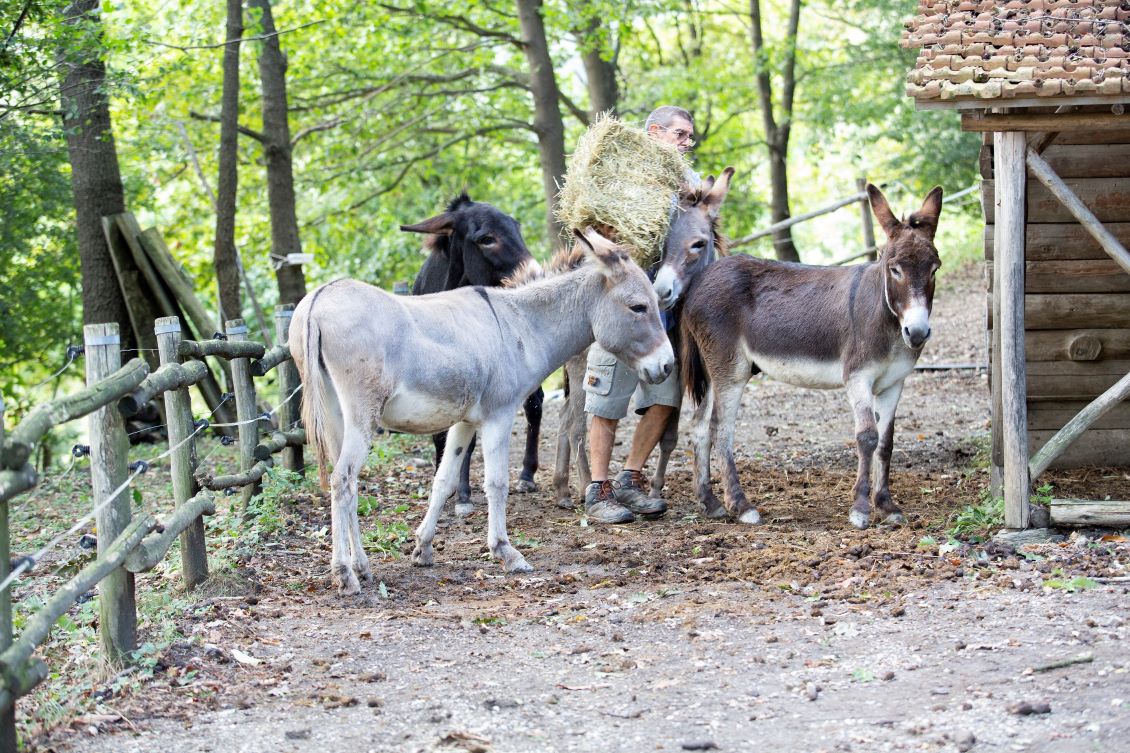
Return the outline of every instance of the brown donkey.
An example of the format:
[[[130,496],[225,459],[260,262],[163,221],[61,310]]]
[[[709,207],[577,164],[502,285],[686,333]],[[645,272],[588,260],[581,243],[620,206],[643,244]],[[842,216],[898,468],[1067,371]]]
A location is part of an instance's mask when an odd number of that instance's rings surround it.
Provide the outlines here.
[[[741,490],[733,454],[734,426],[745,383],[758,372],[797,386],[822,389],[845,388],[854,414],[859,463],[849,521],[859,529],[869,526],[872,458],[878,450],[874,502],[887,524],[905,523],[905,516],[889,495],[888,481],[896,410],[905,378],[913,369],[931,333],[929,319],[940,260],[933,242],[942,205],[942,187],[930,191],[920,209],[903,222],[895,217],[880,189],[868,184],[872,209],[889,240],[878,262],[848,267],[825,267],[776,262],[744,256],[726,257],[709,266],[687,294],[681,326],[683,383],[697,405],[694,422],[696,495],[709,517],[723,517],[727,512],[742,522],[757,523],[760,516]],[[711,435],[716,429],[722,454],[725,508],[710,489],[709,466]]]

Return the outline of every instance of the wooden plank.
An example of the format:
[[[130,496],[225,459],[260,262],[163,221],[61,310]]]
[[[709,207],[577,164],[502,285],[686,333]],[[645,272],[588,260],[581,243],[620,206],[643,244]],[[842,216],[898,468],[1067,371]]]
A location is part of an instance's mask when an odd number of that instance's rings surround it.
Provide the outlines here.
[[[1025,267],[1025,293],[1097,293],[1130,292],[1130,276],[1115,261],[1108,259],[1090,260],[1038,261],[1027,261]]]
[[[1058,143],[1058,140],[1040,154],[1060,178],[1095,178],[1130,177],[1130,144],[1068,145]]]
[[[1073,221],[1066,223],[1051,223],[1029,224],[1026,229],[1026,260],[1033,261],[1080,259],[1110,259],[1094,238],[1082,226]],[[1130,222],[1125,223],[1105,223],[1105,227],[1125,246],[1130,246]],[[990,224],[985,226],[985,240],[986,258],[991,260],[994,225]]]
[[[300,395],[294,393],[300,383],[299,375],[293,359],[288,359],[278,364],[279,386],[280,390],[278,411],[279,425],[283,432],[291,431],[298,423],[300,418]],[[288,346],[288,335],[294,309],[294,304],[283,304],[275,308],[276,342],[283,346]],[[287,470],[298,473],[304,473],[303,450],[301,446],[288,445],[283,451],[283,467]]]
[[[259,412],[257,407],[255,390],[250,371],[250,358],[236,358],[231,361],[233,391],[235,395],[238,429],[238,440],[241,471],[247,472],[255,465],[254,450],[258,443],[259,427],[256,418]],[[225,329],[228,339],[234,341],[244,341],[248,339],[248,328],[244,320],[236,319],[225,322]],[[261,484],[257,480],[241,488],[243,514],[247,514],[250,501],[261,489]]]
[[[1114,144],[1130,144],[1130,128],[1125,129],[1102,131],[1076,130],[1060,132],[1054,143],[1065,145]]]
[[[1074,112],[1070,113],[1044,113],[1036,114],[1021,112],[1002,114],[988,114],[974,113],[962,115],[961,125],[962,131],[977,132],[1046,132],[1072,130],[1072,129],[1098,131],[1122,131],[1130,124],[1130,117],[1115,114],[1108,111],[1093,113]]]
[[[1052,499],[1050,506],[1051,521],[1058,526],[1086,526],[1119,527],[1130,526],[1130,501],[1109,500],[1099,501],[1067,499]]]
[[[1100,222],[1105,223],[1130,221],[1130,178],[1072,178],[1064,182],[1094,214]],[[1033,181],[1028,186],[1026,207],[1028,224],[1075,222],[1075,218],[1065,206],[1043,184]],[[986,223],[996,223],[994,201],[984,201],[983,205]],[[992,181],[985,181],[982,189],[985,196],[992,196],[995,186],[986,185]]]
[[[1024,343],[1025,316],[1024,275],[1025,212],[1024,201],[1026,186],[1025,151],[1027,147],[1023,132],[994,133],[994,169],[996,177],[997,253],[997,283],[1000,287],[1000,361],[993,366],[1001,375],[1001,411],[994,419],[1000,419],[1003,431],[1005,527],[1016,529],[1028,528],[1029,519],[1028,438],[1026,428],[1026,389]]]
[[[1083,434],[1054,461],[1049,468],[1060,469],[1094,466],[1130,467],[1130,429],[1102,430],[1093,428]],[[1057,432],[1049,431],[1029,431],[1029,440],[1033,449],[1037,452]]]
[[[1130,325],[1130,293],[1104,293],[1100,294],[1033,294],[1024,296],[1024,308],[1028,328],[1032,330],[1053,330],[1091,328],[1125,328]]]
[[[137,234],[136,241],[145,254],[147,258],[160,273],[192,322],[193,326],[200,338],[209,338],[218,330],[217,325],[195,294],[192,281],[182,267],[169,252],[159,231],[155,228],[150,228]]]
[[[1087,429],[1130,395],[1130,372],[1121,378],[1117,383],[1094,400],[1044,444],[1043,448],[1034,453],[1029,463],[1029,479],[1036,479],[1048,466],[1084,433]]]
[[[1045,401],[1029,403],[1027,426],[1030,431],[1057,431],[1062,428],[1084,408],[1090,403],[1083,401]],[[1105,415],[1092,424],[1091,429],[1130,429],[1130,402],[1123,402],[1113,408]]]
[[[1060,374],[1030,375],[1026,382],[1029,402],[1044,401],[1060,402],[1065,401],[1092,400],[1113,386],[1125,373],[1121,374],[1103,373],[1087,375]]]
[[[1076,330],[1029,330],[1025,333],[1026,347],[1026,356],[1029,364],[1038,361],[1070,361],[1130,358],[1130,329],[1080,329]]]
[[[131,524],[131,497],[128,486],[121,488],[127,477],[127,456],[129,445],[122,418],[115,403],[100,408],[89,414],[90,458],[93,503],[95,507],[99,558],[107,556],[111,545]],[[120,666],[128,660],[128,654],[136,649],[136,607],[133,574],[119,567],[109,574],[99,585],[99,635],[104,658],[110,666]],[[84,328],[87,385],[92,385],[119,370],[121,357],[118,324],[88,324]],[[111,497],[111,493],[120,488],[117,494]]]

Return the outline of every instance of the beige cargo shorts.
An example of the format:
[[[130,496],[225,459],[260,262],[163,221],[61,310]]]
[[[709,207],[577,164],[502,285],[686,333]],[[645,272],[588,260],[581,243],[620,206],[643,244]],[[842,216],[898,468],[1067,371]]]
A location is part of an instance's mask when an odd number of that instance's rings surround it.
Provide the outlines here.
[[[619,420],[627,415],[629,402],[633,400],[637,414],[642,414],[651,406],[656,404],[677,407],[681,404],[681,386],[677,366],[663,382],[652,385],[640,381],[637,372],[595,343],[589,349],[584,383],[586,412],[612,420]]]

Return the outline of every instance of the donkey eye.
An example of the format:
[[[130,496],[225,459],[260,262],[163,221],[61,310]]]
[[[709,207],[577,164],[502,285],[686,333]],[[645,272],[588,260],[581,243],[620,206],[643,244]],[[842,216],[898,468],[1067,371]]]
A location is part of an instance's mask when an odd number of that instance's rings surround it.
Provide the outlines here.
[[[495,237],[490,235],[486,235],[478,239],[476,243],[481,246],[488,246],[493,245],[497,242]]]
[[[647,309],[647,306],[642,304],[636,304],[629,307],[631,311],[635,313],[640,314],[646,313]]]
[[[891,267],[890,271],[893,277],[897,280],[901,280],[903,276],[901,270],[897,267]]]
[[[705,248],[707,244],[705,240],[699,239],[691,245],[692,250],[700,251]]]

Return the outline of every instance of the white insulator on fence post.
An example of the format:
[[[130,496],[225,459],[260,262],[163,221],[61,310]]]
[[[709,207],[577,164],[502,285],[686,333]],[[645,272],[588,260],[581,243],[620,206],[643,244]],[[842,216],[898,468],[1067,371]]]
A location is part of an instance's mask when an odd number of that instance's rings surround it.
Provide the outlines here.
[[[88,418],[93,502],[97,509],[127,478],[128,441],[123,420],[115,402],[90,413]],[[100,640],[106,660],[112,664],[121,664],[129,653],[136,649],[136,610],[133,574],[120,567],[99,583],[100,603]],[[121,365],[121,356],[118,324],[90,324],[84,327],[87,385],[92,385],[115,372]],[[103,556],[111,544],[126,528],[131,521],[130,492],[128,485],[96,514],[98,555]]]
[[[178,507],[193,497],[200,489],[193,475],[198,461],[195,439],[187,439],[194,431],[189,391],[186,387],[164,392],[169,446],[178,448],[171,453],[171,471],[174,500]],[[208,578],[208,569],[203,518],[198,519],[180,534],[181,570],[185,585],[192,588]],[[177,316],[156,319],[154,329],[157,341],[161,366],[181,362],[178,352],[178,345],[182,338],[181,322]]]
[[[10,549],[9,508],[7,502],[0,502],[0,581],[6,579],[10,571]],[[18,746],[15,724],[15,702],[8,708],[0,712],[0,753],[16,753]],[[0,593],[0,654],[10,646],[13,638],[11,588]],[[5,408],[2,397],[0,397],[0,449],[4,443],[4,412]]]
[[[237,411],[240,464],[240,470],[247,473],[255,463],[254,451],[259,435],[259,423],[255,420],[258,415],[255,390],[250,371],[250,358],[236,358],[231,360],[232,377]],[[225,330],[229,341],[247,341],[248,328],[242,319],[226,321]],[[243,508],[246,512],[250,500],[261,490],[261,482],[257,481],[243,487],[241,493]]]
[[[277,366],[280,389],[280,401],[287,400],[299,385],[297,369],[292,359],[287,359]],[[285,304],[276,307],[275,312],[276,334],[276,343],[280,345],[288,345],[288,333],[294,310],[294,304]],[[280,431],[288,431],[295,427],[299,414],[299,397],[296,395],[280,407],[278,413]],[[303,450],[301,446],[294,447],[288,446],[282,450],[283,464],[286,470],[300,473],[304,472]]]

